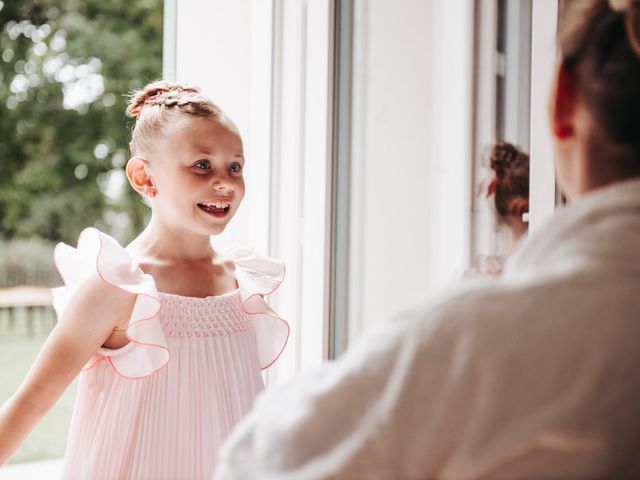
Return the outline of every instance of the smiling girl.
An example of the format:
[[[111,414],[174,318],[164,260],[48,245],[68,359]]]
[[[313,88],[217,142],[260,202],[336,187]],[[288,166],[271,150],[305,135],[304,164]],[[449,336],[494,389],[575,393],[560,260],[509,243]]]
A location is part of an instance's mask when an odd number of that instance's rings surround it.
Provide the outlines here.
[[[234,123],[196,88],[156,81],[134,94],[126,113],[137,118],[130,144],[132,155],[125,170],[131,185],[151,208],[150,224],[124,249],[111,237],[91,227],[81,232],[76,249],[60,243],[53,256],[66,287],[54,290],[54,306],[60,319],[20,388],[0,409],[0,464],[4,463],[80,372],[79,388],[67,446],[64,478],[141,479],[209,478],[214,470],[217,447],[251,406],[255,397],[264,387],[260,372],[275,362],[287,342],[290,327],[262,299],[279,287],[285,271],[281,262],[235,246],[221,253],[212,246],[211,236],[221,233],[237,211],[245,192],[243,173],[245,163],[242,140]]]

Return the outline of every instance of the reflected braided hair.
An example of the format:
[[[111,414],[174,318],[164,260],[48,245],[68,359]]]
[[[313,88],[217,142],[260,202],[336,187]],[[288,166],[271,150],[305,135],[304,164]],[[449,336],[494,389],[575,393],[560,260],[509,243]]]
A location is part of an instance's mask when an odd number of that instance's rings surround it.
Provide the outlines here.
[[[127,115],[137,119],[133,129],[130,146],[132,155],[137,155],[144,151],[148,151],[152,144],[154,139],[160,135],[165,124],[179,115],[189,115],[200,117],[222,118],[224,114],[211,100],[201,95],[200,90],[196,87],[163,81],[156,81],[139,90],[133,91],[130,95],[130,100],[126,111]]]
[[[529,209],[529,156],[510,143],[499,140],[492,148],[490,154],[491,168],[495,171],[495,176],[488,189],[488,195],[494,194],[496,210],[498,214],[503,220],[507,217],[514,216],[520,219]]]

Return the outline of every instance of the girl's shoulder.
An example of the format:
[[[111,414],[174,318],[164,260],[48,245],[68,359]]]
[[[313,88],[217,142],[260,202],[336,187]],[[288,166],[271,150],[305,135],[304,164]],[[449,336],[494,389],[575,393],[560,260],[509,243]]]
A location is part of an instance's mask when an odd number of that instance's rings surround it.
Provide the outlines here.
[[[133,257],[112,237],[91,226],[81,232],[75,247],[62,243],[58,244],[54,251],[54,261],[65,285],[53,290],[53,306],[60,320],[72,301],[86,306],[88,320],[94,321],[96,313],[108,317],[115,315],[115,322],[119,322],[120,312],[125,316],[126,334],[132,343],[118,350],[101,349],[85,368],[90,368],[107,356],[115,370],[124,377],[133,378],[145,376],[163,366],[168,360],[167,345],[158,316],[160,309],[160,303],[153,278],[142,271]]]
[[[242,301],[243,311],[251,318],[256,335],[259,358],[261,369],[266,369],[273,365],[283,352],[288,342],[290,331],[290,324],[277,314],[264,299],[275,292],[284,280],[286,271],[284,263],[278,259],[260,254],[251,248],[239,245],[232,245],[218,252],[233,262],[235,270],[235,275]]]

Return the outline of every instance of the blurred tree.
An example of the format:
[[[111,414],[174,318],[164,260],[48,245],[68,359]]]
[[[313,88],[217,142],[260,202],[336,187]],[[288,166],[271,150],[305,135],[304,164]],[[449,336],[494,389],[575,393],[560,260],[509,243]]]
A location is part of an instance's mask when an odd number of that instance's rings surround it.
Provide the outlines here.
[[[128,143],[132,121],[124,116],[127,92],[161,76],[162,59],[162,0],[0,0],[0,238],[30,238],[36,236],[50,240],[74,243],[83,227],[94,225],[114,235],[122,242],[130,240],[143,226],[147,209],[126,183],[123,168],[128,156]]]

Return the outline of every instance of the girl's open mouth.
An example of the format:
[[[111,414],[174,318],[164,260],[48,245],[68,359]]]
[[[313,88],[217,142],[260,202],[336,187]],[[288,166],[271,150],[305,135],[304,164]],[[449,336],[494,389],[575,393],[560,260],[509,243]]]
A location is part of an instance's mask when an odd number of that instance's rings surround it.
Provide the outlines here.
[[[217,218],[224,218],[229,212],[230,208],[230,204],[225,202],[216,202],[212,203],[197,203],[198,208],[211,215]]]

